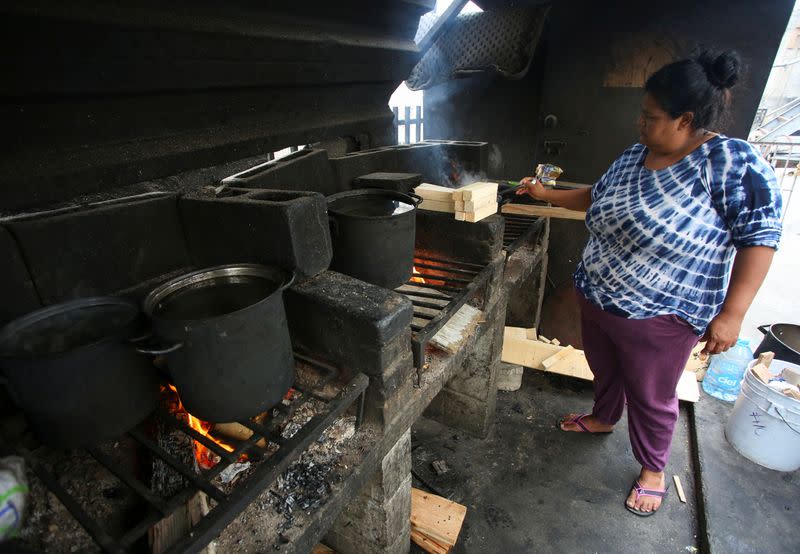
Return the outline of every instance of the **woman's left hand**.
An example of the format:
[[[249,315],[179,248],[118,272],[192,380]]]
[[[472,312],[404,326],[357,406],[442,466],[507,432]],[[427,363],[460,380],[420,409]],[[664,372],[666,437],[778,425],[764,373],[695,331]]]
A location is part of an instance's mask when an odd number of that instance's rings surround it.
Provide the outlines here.
[[[738,316],[729,314],[723,311],[719,313],[716,317],[712,319],[700,341],[707,341],[701,353],[701,358],[709,354],[719,354],[725,352],[735,344],[738,338],[741,329],[742,319]]]

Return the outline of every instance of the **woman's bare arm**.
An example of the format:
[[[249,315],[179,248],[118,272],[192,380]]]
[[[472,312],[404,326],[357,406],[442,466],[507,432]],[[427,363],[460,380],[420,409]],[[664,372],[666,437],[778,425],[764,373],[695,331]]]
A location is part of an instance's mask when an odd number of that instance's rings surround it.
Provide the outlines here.
[[[558,206],[577,211],[586,211],[591,204],[591,187],[584,187],[571,190],[562,190],[548,189],[543,186],[538,179],[531,177],[527,177],[521,180],[521,184],[518,190],[516,191],[517,195],[527,194],[537,200],[548,202]]]
[[[755,296],[766,276],[774,255],[774,249],[763,246],[755,246],[740,249],[735,255],[730,282],[721,311],[710,323],[704,335],[701,339],[707,342],[701,354],[717,354],[725,351],[735,344],[738,337],[743,319]]]

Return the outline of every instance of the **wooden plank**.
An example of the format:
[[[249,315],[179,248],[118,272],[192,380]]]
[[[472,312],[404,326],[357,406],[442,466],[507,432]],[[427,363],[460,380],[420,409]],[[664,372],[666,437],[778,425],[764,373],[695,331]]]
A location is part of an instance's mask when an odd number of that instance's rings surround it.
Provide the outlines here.
[[[456,211],[465,211],[463,212],[477,211],[487,206],[492,204],[496,205],[497,203],[496,196],[491,195],[481,199],[465,201],[457,200],[455,202],[455,207]]]
[[[560,350],[556,353],[542,361],[542,366],[547,369],[559,362],[565,359],[576,350],[571,346],[567,346]]]
[[[444,546],[451,547],[456,544],[467,509],[467,507],[441,497],[412,487],[411,510],[411,525],[425,535]]]
[[[419,204],[419,209],[440,212],[451,213],[455,213],[455,207],[453,202],[443,202],[432,200],[424,199],[420,205]]]
[[[425,551],[434,554],[447,554],[451,549],[440,544],[418,530],[415,526],[411,526],[411,540]]]
[[[428,183],[422,183],[414,189],[415,194],[420,195],[423,199],[447,202],[453,202],[454,200],[453,195],[454,189]]]
[[[430,343],[440,349],[452,354],[458,353],[457,352],[467,337],[471,336],[477,325],[479,320],[483,318],[483,312],[468,304],[464,304],[441,329],[431,338]],[[415,307],[415,310],[420,309]]]
[[[476,182],[469,185],[455,189],[453,199],[459,201],[478,200],[487,197],[493,196],[496,198],[498,187],[498,183],[494,182]]]
[[[511,203],[503,206],[501,211],[505,214],[512,214],[566,219],[581,220],[585,220],[586,212],[570,210],[564,208],[558,207],[536,205],[518,204]]]
[[[499,205],[495,202],[490,204],[489,204],[483,208],[474,212],[464,212],[465,216],[464,221],[469,222],[477,222],[496,213]]]
[[[507,328],[504,333],[504,342],[501,358],[503,362],[531,368],[539,368],[542,361],[560,350],[560,347],[549,345],[540,341],[530,340],[524,337],[519,337],[517,329],[521,329],[523,333],[526,330],[519,328]]]

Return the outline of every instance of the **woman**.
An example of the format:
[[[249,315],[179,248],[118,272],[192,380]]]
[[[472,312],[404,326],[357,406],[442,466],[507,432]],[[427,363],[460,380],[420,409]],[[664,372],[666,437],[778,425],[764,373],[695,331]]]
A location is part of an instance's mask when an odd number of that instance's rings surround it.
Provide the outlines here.
[[[736,52],[704,53],[663,67],[647,79],[639,120],[640,142],[627,149],[593,187],[568,191],[545,189],[535,178],[527,178],[518,193],[574,210],[587,210],[586,223],[590,236],[574,278],[581,314],[583,346],[594,377],[594,407],[591,414],[569,414],[560,423],[565,432],[610,433],[627,403],[630,441],[641,470],[624,505],[636,515],[651,516],[660,506],[667,489],[664,472],[679,408],[675,388],[691,352],[699,340],[707,340],[703,353],[722,353],[736,343],[744,315],[766,275],[780,238],[781,198],[774,172],[749,143],[713,132],[730,103],[730,90],[738,79],[741,62]]]

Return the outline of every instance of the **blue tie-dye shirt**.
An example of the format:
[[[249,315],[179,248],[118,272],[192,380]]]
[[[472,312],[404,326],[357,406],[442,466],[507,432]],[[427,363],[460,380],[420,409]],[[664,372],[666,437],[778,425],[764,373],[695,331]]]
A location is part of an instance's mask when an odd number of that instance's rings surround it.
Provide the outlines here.
[[[588,300],[608,311],[634,319],[673,314],[687,320],[700,335],[720,310],[726,294],[732,258],[736,249],[753,246],[778,247],[781,231],[781,195],[773,169],[748,142],[717,135],[673,165],[658,171],[643,167],[648,148],[636,143],[624,152],[592,188],[592,203],[587,212],[586,223],[590,237],[574,277],[577,288]]]

